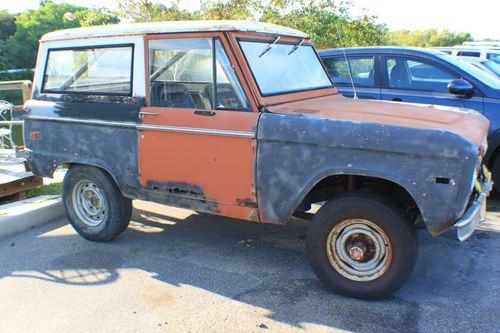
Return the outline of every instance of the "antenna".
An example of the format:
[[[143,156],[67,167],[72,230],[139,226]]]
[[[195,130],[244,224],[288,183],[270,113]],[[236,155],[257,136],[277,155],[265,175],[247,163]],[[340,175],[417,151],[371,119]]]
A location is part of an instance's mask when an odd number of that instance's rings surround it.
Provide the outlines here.
[[[356,90],[353,79],[351,68],[346,55],[345,49],[342,43],[342,40],[338,23],[336,21],[336,28],[339,41],[341,48],[342,48],[345,61],[346,64],[348,69],[350,79],[353,91],[354,94],[353,99],[358,99],[357,93]]]

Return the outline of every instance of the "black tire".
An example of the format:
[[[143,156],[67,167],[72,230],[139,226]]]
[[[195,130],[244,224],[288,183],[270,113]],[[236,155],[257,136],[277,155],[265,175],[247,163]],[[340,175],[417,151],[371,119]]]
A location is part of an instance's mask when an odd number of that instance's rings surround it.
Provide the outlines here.
[[[95,167],[78,165],[70,168],[66,173],[63,184],[63,201],[66,213],[69,220],[74,229],[83,237],[89,240],[99,242],[104,242],[109,241],[126,230],[130,221],[132,210],[132,203],[130,199],[123,197],[119,189],[113,179],[103,170]]]
[[[407,215],[389,199],[383,196],[372,192],[359,191],[342,194],[327,202],[316,214],[309,227],[306,240],[307,254],[313,270],[321,281],[331,288],[335,292],[346,296],[367,299],[376,299],[385,297],[390,295],[401,287],[411,274],[417,258],[418,248],[415,229]],[[361,270],[354,270],[354,275],[346,271],[355,266],[349,266],[349,260],[358,264],[375,265],[375,274],[362,276]],[[379,234],[381,238],[364,236],[358,232],[360,226],[367,226],[369,235]],[[371,239],[382,239],[387,246],[378,246],[376,251],[374,243]],[[377,253],[383,253],[385,250],[385,254],[380,261],[375,260]],[[340,247],[341,240],[346,240],[345,245]],[[335,243],[334,247],[328,245],[330,236],[330,244]],[[348,258],[346,262],[338,258]],[[349,236],[349,229],[354,233]],[[360,276],[366,281],[360,281]]]
[[[491,165],[491,169],[493,182],[494,183],[493,188],[496,195],[499,196],[500,194],[500,155],[496,155]]]

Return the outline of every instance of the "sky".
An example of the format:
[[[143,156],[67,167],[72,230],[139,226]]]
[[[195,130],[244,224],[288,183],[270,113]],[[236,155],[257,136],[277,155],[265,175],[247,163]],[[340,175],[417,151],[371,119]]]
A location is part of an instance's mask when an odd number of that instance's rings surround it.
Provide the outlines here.
[[[390,30],[406,29],[410,30],[435,28],[440,29],[448,29],[461,32],[470,32],[475,39],[491,38],[500,40],[500,0],[477,0],[473,2],[456,0],[421,0],[417,1],[403,0],[352,0],[354,5],[353,13],[358,14],[364,12],[378,16],[380,22],[386,24]],[[17,13],[27,9],[36,8],[40,0],[1,0],[0,9],[6,9],[12,13]],[[96,6],[115,8],[118,1],[112,0],[55,0],[56,3],[65,2],[89,7]],[[190,9],[199,7],[200,0],[182,0],[184,7]]]

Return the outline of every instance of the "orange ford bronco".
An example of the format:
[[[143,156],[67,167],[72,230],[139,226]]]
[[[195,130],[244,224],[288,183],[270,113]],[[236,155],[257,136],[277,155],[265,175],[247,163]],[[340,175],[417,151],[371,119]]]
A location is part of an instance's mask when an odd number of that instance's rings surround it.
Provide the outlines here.
[[[491,187],[489,173],[480,166],[486,147],[487,120],[475,112],[459,109],[346,99],[336,92],[307,35],[295,30],[264,23],[223,21],[190,21],[104,26],[57,31],[47,34],[41,39],[31,99],[25,105],[25,140],[28,165],[36,175],[51,176],[57,166],[64,165],[69,168],[64,180],[63,201],[70,222],[80,235],[92,241],[109,241],[127,228],[132,214],[132,199],[139,199],[262,223],[285,224],[293,215],[311,219],[307,239],[307,254],[313,269],[320,279],[338,293],[363,298],[383,297],[398,289],[410,275],[417,256],[416,222],[422,222],[432,235],[438,235],[456,225],[459,239],[466,239],[484,217],[485,198]],[[310,210],[312,203],[321,203],[321,208],[313,215]]]

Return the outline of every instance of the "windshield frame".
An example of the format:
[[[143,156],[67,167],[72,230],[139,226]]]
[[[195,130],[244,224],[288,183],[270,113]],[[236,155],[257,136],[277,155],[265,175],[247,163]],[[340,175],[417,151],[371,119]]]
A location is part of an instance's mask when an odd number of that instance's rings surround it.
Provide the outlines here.
[[[235,36],[235,40],[242,55],[247,67],[258,90],[261,97],[266,98],[270,98],[291,95],[295,94],[327,90],[331,93],[331,89],[335,89],[334,84],[325,67],[321,59],[309,38],[286,38],[286,36],[274,35],[259,36],[253,35],[255,36]],[[313,50],[314,54],[331,85],[327,85],[318,87],[302,89],[295,89],[277,92],[275,93],[263,93],[259,84],[256,78],[253,70],[241,45],[241,42],[249,42],[267,44],[272,44],[278,36],[282,38],[275,45],[287,45],[294,46],[302,42],[301,47],[309,47]],[[265,53],[262,57],[266,57]]]

